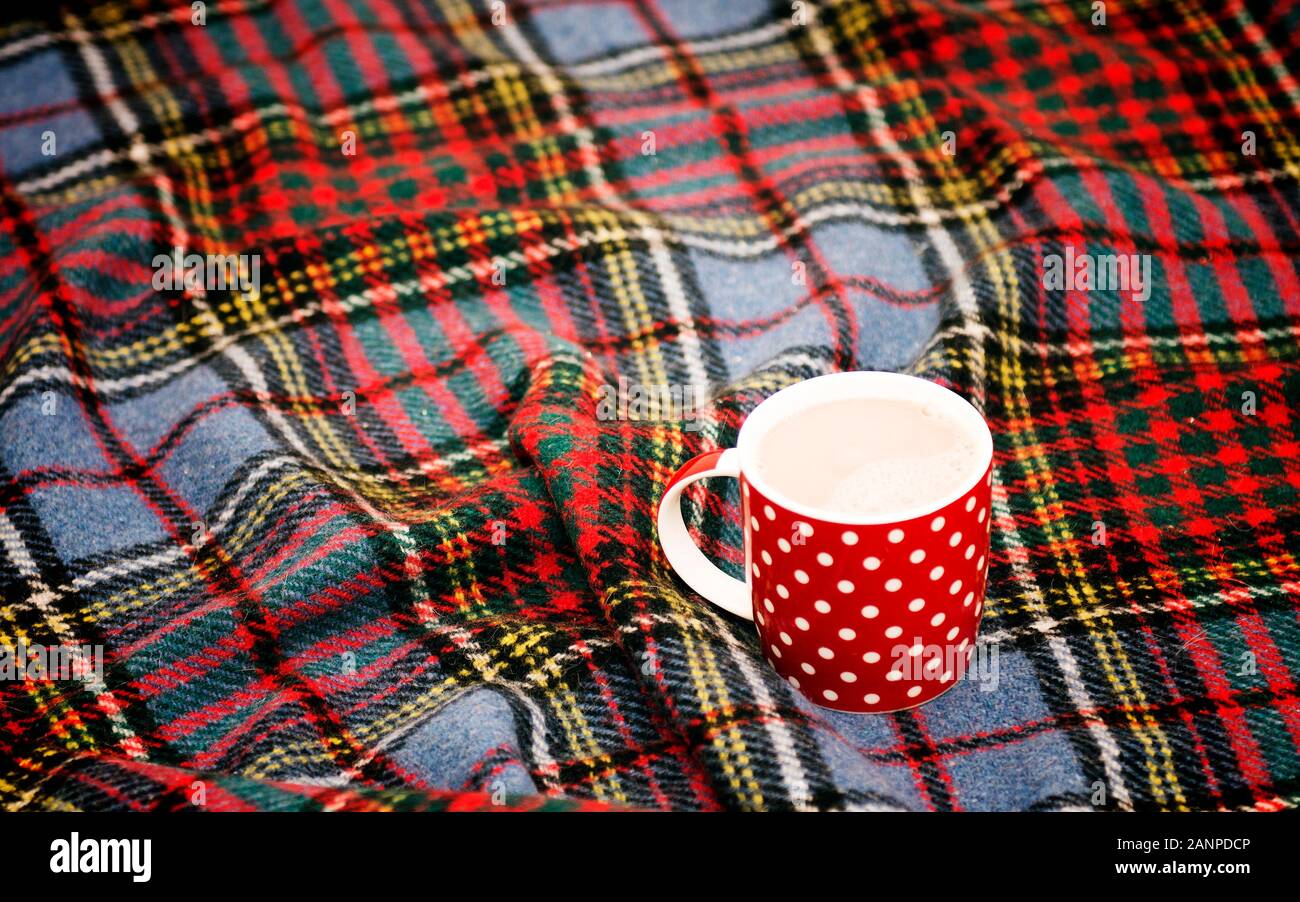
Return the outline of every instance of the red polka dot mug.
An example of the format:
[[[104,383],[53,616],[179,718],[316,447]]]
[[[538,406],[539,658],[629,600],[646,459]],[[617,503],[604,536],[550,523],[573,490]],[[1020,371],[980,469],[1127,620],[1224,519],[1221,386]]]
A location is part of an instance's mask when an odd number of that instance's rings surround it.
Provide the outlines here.
[[[992,440],[987,423],[975,408],[947,388],[915,377],[885,372],[842,372],[810,379],[783,389],[761,403],[743,423],[735,448],[704,453],[684,465],[671,479],[658,507],[657,524],[665,557],[684,582],[709,601],[735,615],[754,621],[764,655],[780,675],[817,705],[848,712],[888,712],[914,707],[940,696],[963,677],[973,651],[983,604],[989,554]],[[756,455],[768,431],[815,405],[859,398],[895,400],[940,407],[945,416],[968,432],[977,450],[960,477],[959,487],[916,508],[866,516],[814,509],[783,495],[767,483]],[[691,539],[681,513],[681,492],[697,479],[731,476],[740,479],[745,553],[745,581],[730,576],[709,561]]]

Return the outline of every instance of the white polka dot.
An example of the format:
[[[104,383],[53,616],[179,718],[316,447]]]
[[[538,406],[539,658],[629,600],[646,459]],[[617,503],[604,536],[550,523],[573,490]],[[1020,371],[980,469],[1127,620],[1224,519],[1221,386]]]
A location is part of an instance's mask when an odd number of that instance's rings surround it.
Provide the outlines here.
[[[902,678],[902,673],[898,670],[890,670],[886,675],[887,681],[894,682],[900,681]]]
[[[981,508],[977,517],[977,523],[983,523],[985,518],[987,514],[987,508]]]
[[[965,508],[966,512],[970,512],[973,510],[976,503],[976,499],[973,495],[967,501]]]
[[[838,632],[839,637],[843,640],[847,641],[851,641],[857,637],[855,631],[849,628],[841,628]]]
[[[974,555],[976,549],[974,544],[970,544],[967,548],[964,554],[965,559],[970,560]]]
[[[770,646],[770,650],[773,656],[777,658],[781,658],[781,653],[779,648],[774,644]]]
[[[810,664],[805,662],[800,665],[806,674],[812,675],[816,673],[815,668]]]
[[[903,529],[895,528],[888,533],[888,540],[892,543],[896,544],[902,542],[905,536]]]
[[[766,609],[770,613],[774,613],[774,606],[770,599],[771,598],[764,598],[763,604]]]
[[[757,577],[761,574],[757,563],[755,561],[751,566],[751,570],[754,576]]]
[[[931,521],[930,527],[933,531],[937,532],[941,530],[945,523],[945,518],[942,516],[937,516]]]
[[[872,605],[866,605],[861,610],[862,616],[867,619],[873,619],[878,616],[879,612],[878,608]]]
[[[827,700],[832,701],[836,701],[838,698],[838,694],[833,690],[828,689],[823,691],[823,695]]]
[[[881,561],[877,558],[873,556],[869,556],[864,559],[863,564],[866,569],[874,571],[880,567]]]
[[[772,559],[769,553],[765,549],[760,553],[764,563],[771,566]]]
[[[818,600],[814,602],[815,609],[819,612],[825,614],[831,612],[831,607],[829,603],[824,600]]]
[[[974,611],[975,618],[979,618],[982,612],[983,604],[982,601],[977,603]]]
[[[932,627],[938,627],[945,621],[945,615],[943,612],[939,612],[932,617],[930,622]]]
[[[820,552],[817,556],[817,562],[824,566],[829,566],[833,564],[833,559],[831,555],[825,552]]]
[[[885,589],[890,592],[896,592],[900,590],[902,586],[902,581],[897,578],[890,578],[885,584]]]
[[[750,520],[752,528],[755,532],[759,531],[759,522],[756,517],[752,516]]]
[[[818,650],[818,654],[824,659],[831,660],[834,656],[834,652],[830,648],[822,646]]]
[[[800,688],[800,684],[797,678],[793,676],[787,677],[788,681],[791,685],[797,689]]]
[[[916,642],[908,651],[909,655],[913,657],[919,656],[922,652],[925,646],[920,642]]]
[[[794,623],[799,630],[803,631],[807,631],[811,628],[809,623],[804,617],[795,617]]]
[[[972,591],[967,593],[967,594],[963,600],[963,606],[969,606],[973,600],[975,593]]]
[[[908,698],[915,698],[921,693],[922,689],[921,685],[917,684],[908,689],[907,694]]]
[[[803,584],[807,584],[809,580],[808,574],[804,571],[798,569],[794,571],[794,576],[797,582]]]
[[[941,578],[944,572],[944,568],[941,566],[936,566],[931,570],[929,575],[931,580],[937,580]]]
[[[939,658],[933,658],[926,664],[924,669],[927,671],[936,671],[942,662]]]
[[[774,589],[782,599],[787,599],[789,596],[789,590],[782,584],[777,584]]]
[[[977,571],[983,571],[985,564],[985,556],[981,555],[977,564]]]
[[[845,530],[841,537],[844,544],[850,546],[855,545],[858,541],[858,537],[857,533],[851,530]]]
[[[894,625],[886,629],[885,634],[888,638],[898,638],[903,632],[902,627]]]
[[[801,534],[805,537],[810,537],[814,534],[814,530],[810,523],[802,521],[797,521],[796,525]]]
[[[962,533],[958,531],[952,534],[949,541],[949,546],[955,548],[960,544],[962,537]]]
[[[840,592],[847,594],[853,592],[855,588],[854,584],[848,580],[841,580],[837,583],[837,587]]]
[[[742,487],[745,498],[750,498],[750,489],[747,483],[742,483]]]
[[[960,631],[960,627],[954,626],[949,631],[946,636],[946,641],[951,641],[956,638],[956,637]],[[936,657],[935,662],[939,661]]]
[[[761,610],[755,609],[755,621],[761,625],[765,623],[766,619],[763,614]]]
[[[940,682],[946,682],[952,679],[953,674],[950,670],[944,672],[940,678]]]
[[[961,643],[957,646],[959,651],[963,651],[969,644],[969,639],[963,639]]]
[[[916,564],[920,563],[924,560],[926,555],[924,550],[920,549],[916,549],[909,556],[911,563]]]
[[[785,538],[779,538],[777,542],[779,550],[785,553],[789,553],[791,549],[790,543]]]
[[[771,505],[764,505],[764,511],[765,517],[769,520],[775,520],[775,512]]]
[[[960,579],[954,581],[949,588],[949,594],[955,595],[959,593],[961,588],[963,584]]]
[[[848,671],[840,673],[841,680],[847,683],[851,683],[856,682],[858,678],[856,674]]]
[[[864,703],[870,705],[876,705],[880,700],[878,695],[873,693],[869,693],[864,696]]]
[[[880,658],[880,654],[874,651],[869,651],[863,655],[863,659],[866,663],[873,664],[879,662]]]
[[[910,601],[908,607],[911,612],[917,612],[921,610],[925,607],[925,600],[921,598],[917,598]]]
[[[792,645],[792,639],[787,632],[783,631],[779,633],[779,637],[782,643],[788,646]]]

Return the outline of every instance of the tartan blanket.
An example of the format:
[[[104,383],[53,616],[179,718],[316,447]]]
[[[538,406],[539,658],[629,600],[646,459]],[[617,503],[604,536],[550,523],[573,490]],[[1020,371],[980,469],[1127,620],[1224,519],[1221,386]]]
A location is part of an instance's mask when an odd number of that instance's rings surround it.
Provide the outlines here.
[[[1300,9],[1287,3],[857,2],[326,0],[160,3],[135,1],[69,7],[0,26],[0,639],[11,666],[0,682],[0,805],[11,810],[632,807],[687,809],[1283,809],[1300,799],[1300,516],[1300,84]],[[730,444],[749,409],[790,382],[844,368],[904,370],[955,388],[984,411],[996,435],[993,552],[981,643],[998,653],[995,685],[969,680],[922,709],[889,715],[847,716],[813,707],[764,665],[752,627],[706,605],[671,575],[657,547],[651,511],[669,475],[695,452]],[[740,573],[736,485],[690,494],[692,525],[709,556]],[[84,649],[70,675],[12,667],[38,649]],[[1149,265],[1124,273],[1099,264],[1119,256]]]

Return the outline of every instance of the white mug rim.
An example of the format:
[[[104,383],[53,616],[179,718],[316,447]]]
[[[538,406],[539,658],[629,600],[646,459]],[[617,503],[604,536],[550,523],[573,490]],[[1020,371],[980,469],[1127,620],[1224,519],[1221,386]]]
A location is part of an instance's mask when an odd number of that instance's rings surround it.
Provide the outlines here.
[[[868,370],[831,373],[794,383],[766,398],[748,415],[736,440],[743,479],[765,497],[795,514],[812,519],[846,525],[879,525],[908,521],[926,516],[946,507],[974,489],[985,476],[992,461],[993,443],[987,421],[967,400],[944,386],[915,376],[893,372]],[[946,412],[975,438],[980,448],[968,473],[964,474],[957,489],[921,506],[871,515],[853,515],[813,507],[794,501],[763,480],[756,459],[758,446],[763,436],[774,426],[808,407],[840,400],[881,399],[910,400],[921,398],[943,405]]]

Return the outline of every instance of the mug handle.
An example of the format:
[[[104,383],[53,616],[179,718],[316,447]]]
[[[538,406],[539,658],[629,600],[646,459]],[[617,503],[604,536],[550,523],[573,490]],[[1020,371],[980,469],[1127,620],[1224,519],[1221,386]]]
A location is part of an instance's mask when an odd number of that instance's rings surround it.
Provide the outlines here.
[[[660,544],[670,565],[689,587],[718,607],[747,620],[753,620],[751,593],[747,583],[729,575],[710,562],[693,541],[685,524],[681,509],[681,496],[684,489],[700,479],[717,476],[740,477],[739,456],[736,448],[706,452],[695,457],[680,468],[669,481],[658,507],[657,520]]]

